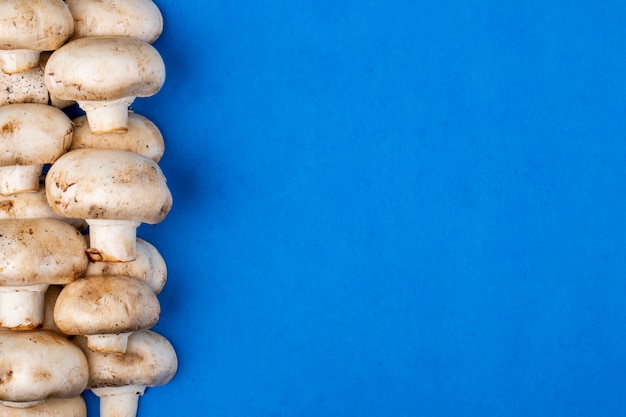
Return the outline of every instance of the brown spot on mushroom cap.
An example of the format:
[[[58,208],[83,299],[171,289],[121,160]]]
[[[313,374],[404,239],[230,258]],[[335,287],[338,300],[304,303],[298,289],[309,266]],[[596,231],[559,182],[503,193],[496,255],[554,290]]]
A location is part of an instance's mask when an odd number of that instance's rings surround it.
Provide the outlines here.
[[[88,277],[75,281],[64,288],[57,299],[54,311],[55,322],[63,333],[71,335],[88,335],[125,333],[151,327],[158,322],[160,311],[160,306],[155,294],[146,283],[137,279],[130,277],[110,275]]]
[[[88,377],[88,368],[85,356],[82,351],[61,335],[45,331],[18,331],[0,331],[0,372],[3,376],[0,380],[0,401],[25,402],[43,400],[53,397],[66,398],[77,396],[85,389]]]
[[[166,338],[151,330],[144,330],[133,333],[129,337],[126,353],[122,355],[91,351],[87,346],[86,338],[78,337],[73,340],[83,351],[88,359],[90,378],[88,384],[89,388],[113,387],[127,385],[156,386],[168,383],[174,376],[177,370],[178,363],[176,354],[173,347]]]
[[[51,95],[64,100],[91,101],[103,101],[119,99],[125,97],[147,97],[158,93],[165,80],[165,65],[158,51],[149,44],[138,39],[120,36],[100,36],[73,40],[64,45],[53,53],[47,62],[44,73],[44,81]]]
[[[155,224],[163,220],[169,212],[172,204],[172,196],[167,186],[165,177],[156,163],[149,159],[131,152],[119,150],[79,149],[65,154],[51,167],[46,176],[46,193],[53,210],[62,216],[87,219],[127,220]]]
[[[0,285],[11,286],[16,286],[46,284],[66,284],[84,275],[88,264],[88,260],[85,251],[87,246],[84,238],[76,228],[61,220],[40,218],[42,219],[6,219],[0,220]]]
[[[62,0],[3,0],[0,5],[0,49],[6,50],[25,49],[38,51],[53,50],[58,48],[72,35],[74,28],[74,22],[70,10]]]

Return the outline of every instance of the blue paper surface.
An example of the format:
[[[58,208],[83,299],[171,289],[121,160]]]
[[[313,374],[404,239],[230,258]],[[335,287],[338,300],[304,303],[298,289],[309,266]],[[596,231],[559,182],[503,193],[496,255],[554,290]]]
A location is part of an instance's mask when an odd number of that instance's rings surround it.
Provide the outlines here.
[[[132,108],[158,124],[166,140],[166,154],[160,163],[175,199],[172,211],[161,225],[140,227],[138,235],[157,246],[168,263],[169,280],[160,297],[163,312],[155,330],[169,338],[179,354],[180,370],[170,385],[149,389],[140,401],[138,416],[202,415],[211,416],[606,416],[626,413],[626,271],[624,259],[626,197],[626,3],[619,1],[347,1],[234,2],[158,0],[166,25],[155,45],[168,67],[165,86],[154,98],[137,99]],[[97,400],[88,394],[90,411],[97,408]]]

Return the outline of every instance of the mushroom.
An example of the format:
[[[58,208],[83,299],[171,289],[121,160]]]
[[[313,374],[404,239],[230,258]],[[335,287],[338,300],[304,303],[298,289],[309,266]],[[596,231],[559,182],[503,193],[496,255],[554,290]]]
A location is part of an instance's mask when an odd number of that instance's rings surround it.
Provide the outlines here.
[[[119,150],[79,149],[65,154],[50,167],[45,180],[48,201],[54,211],[61,216],[86,219],[89,226],[89,248],[88,253],[92,261],[130,261],[135,259],[136,228],[142,223],[155,224],[161,222],[171,210],[172,197],[161,169],[154,161],[132,152]]]
[[[0,417],[87,417],[86,405],[82,396],[78,396],[66,399],[56,398],[52,398],[44,401],[38,405],[24,408],[18,408],[7,406],[0,404]]]
[[[39,180],[44,164],[52,163],[70,147],[73,132],[72,123],[68,116],[61,110],[52,106],[34,103],[9,104],[0,108],[0,194],[5,195],[22,192],[34,192],[40,190]]]
[[[44,308],[44,294],[49,285],[62,285],[67,284],[84,275],[87,268],[86,243],[84,237],[72,226],[61,220],[40,218],[42,219],[20,219],[0,220],[0,327],[15,329],[34,329],[42,323]]]
[[[152,96],[159,91],[165,80],[165,66],[160,54],[150,44],[135,38],[119,36],[102,36],[76,39],[67,43],[53,53],[47,62],[44,73],[44,79],[50,95],[60,99],[76,101],[81,109],[85,111],[91,130],[95,133],[127,130],[128,120],[128,108],[135,98]]]
[[[132,334],[129,338],[127,351],[125,355],[118,355],[91,351],[87,346],[86,340],[78,336],[74,341],[83,351],[88,359],[89,367],[89,377],[88,388],[100,398],[100,417],[136,417],[139,396],[143,395],[146,387],[160,386],[170,382],[175,375],[178,365],[176,354],[173,347],[166,338],[153,331],[144,330]]]
[[[130,333],[151,327],[157,323],[160,315],[160,307],[157,297],[150,287],[144,282],[131,277],[112,275],[103,275],[87,277],[70,283],[62,290],[57,299],[54,310],[54,320],[59,329],[64,333],[70,335],[83,335],[87,337],[87,342],[90,349],[98,351],[124,354],[127,350],[127,343]]]
[[[0,403],[6,406],[17,408],[33,407],[50,398],[72,398],[80,395],[87,386],[89,374],[89,370],[86,358],[83,352],[65,337],[59,334],[42,330],[18,332],[6,330],[0,330]]]
[[[140,238],[136,238],[136,260],[125,262],[90,262],[87,269],[86,276],[109,275],[116,275],[127,276],[139,279],[147,283],[150,288],[158,295],[164,287],[167,277],[167,269],[165,261],[156,248],[151,244]]]
[[[122,1],[108,0],[65,0],[74,18],[74,31],[73,38],[80,38],[96,36],[108,36],[112,35],[134,37],[148,43],[153,43],[160,35],[163,29],[163,20],[161,12],[154,2],[150,0],[126,0]]]
[[[14,74],[6,74],[0,70],[0,106],[19,103],[31,103],[48,104],[49,99],[49,95],[44,82],[43,69],[38,66],[36,66],[28,70]]]
[[[69,150],[89,148],[106,149],[115,149],[124,150],[136,153],[146,157],[158,163],[163,155],[165,147],[163,137],[157,126],[151,121],[145,117],[133,112],[129,112],[128,117],[128,130],[122,133],[116,132],[109,132],[97,134],[92,133],[85,115],[76,118],[72,120],[74,127],[73,139]]]
[[[37,65],[41,51],[55,50],[68,40],[74,31],[74,22],[70,10],[62,0],[3,0],[0,4],[0,62],[0,70],[6,73],[11,74],[25,71]]]
[[[54,212],[48,203],[44,186],[40,184],[39,190],[35,192],[13,194],[4,196],[0,195],[0,219],[22,219],[45,218],[53,218],[65,221],[80,230],[86,229],[86,222],[82,219],[78,219],[63,217]]]

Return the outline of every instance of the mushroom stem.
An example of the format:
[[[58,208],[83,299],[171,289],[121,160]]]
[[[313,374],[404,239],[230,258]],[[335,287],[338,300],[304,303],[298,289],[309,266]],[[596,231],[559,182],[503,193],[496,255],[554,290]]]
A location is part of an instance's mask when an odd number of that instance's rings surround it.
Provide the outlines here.
[[[38,65],[40,55],[39,51],[20,49],[14,50],[4,50],[0,51],[0,69],[7,74],[13,74],[26,71]]]
[[[86,251],[90,259],[95,262],[101,261],[114,262],[125,262],[135,260],[136,236],[136,230],[140,223],[135,221],[125,220],[93,219],[85,219],[89,227],[89,249]]]
[[[131,333],[120,333],[118,334],[111,334],[89,335],[87,337],[88,348],[93,351],[109,353],[122,354],[126,353],[128,338]]]
[[[128,111],[130,105],[135,99],[135,97],[124,97],[119,99],[106,101],[86,101],[78,100],[77,102],[80,108],[85,111],[91,132],[95,134],[109,132],[118,132],[123,133],[128,130]]]
[[[48,284],[40,284],[42,285],[20,286],[0,286],[0,327],[18,330],[27,330],[34,329],[42,324],[44,315],[44,299]]]
[[[135,417],[137,412],[139,396],[143,395],[146,387],[138,385],[127,385],[129,386],[112,387],[92,388],[91,391],[100,398],[100,417]]]
[[[0,194],[5,196],[22,192],[37,192],[39,189],[39,179],[44,165],[36,164],[34,165],[13,165],[0,167]]]

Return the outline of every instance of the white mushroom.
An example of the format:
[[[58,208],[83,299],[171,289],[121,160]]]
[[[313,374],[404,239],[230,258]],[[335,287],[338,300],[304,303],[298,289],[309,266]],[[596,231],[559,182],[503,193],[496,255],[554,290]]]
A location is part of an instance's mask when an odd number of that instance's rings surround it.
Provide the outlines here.
[[[85,239],[74,227],[58,219],[28,219],[0,220],[0,327],[15,329],[34,329],[42,323],[44,310],[44,294],[49,285],[62,285],[67,284],[84,275],[88,264]]]
[[[89,379],[88,388],[100,398],[100,417],[135,417],[137,412],[138,397],[144,394],[145,388],[163,385],[171,381],[177,371],[178,363],[175,351],[167,339],[154,331],[144,330],[133,334],[129,337],[126,355],[118,355],[90,351],[84,338],[76,338],[75,342],[83,351],[87,357],[89,364]]]
[[[52,163],[68,149],[71,143],[73,129],[70,118],[61,110],[48,105],[32,103],[12,104],[0,107],[0,195],[6,195],[21,192],[34,192],[39,190],[39,180],[44,164]]]
[[[154,161],[134,153],[120,150],[78,149],[65,154],[52,165],[46,176],[46,191],[48,201],[55,212],[62,216],[85,219],[89,225],[89,256],[94,261],[132,261],[135,257],[136,228],[142,223],[155,224],[161,222],[171,210],[172,197],[161,169]]]
[[[86,335],[89,348],[93,350],[122,354],[127,351],[127,342],[129,335],[133,332],[151,327],[157,323],[160,315],[160,306],[156,295],[146,283],[135,278],[115,275],[104,275],[87,277],[68,284],[61,292],[56,301],[54,312],[55,323],[62,332],[69,335]]]
[[[57,49],[72,35],[74,28],[74,22],[68,6],[61,0],[3,0],[0,4],[0,70],[9,74],[25,71],[36,66],[38,62],[40,52]]]
[[[73,38],[80,38],[98,36],[112,36],[110,35],[133,37],[152,44],[160,35],[163,29],[163,20],[160,10],[152,0],[126,0],[122,1],[112,0],[65,0],[74,18],[75,28]]]
[[[140,238],[136,238],[136,260],[125,262],[90,262],[85,276],[110,275],[116,275],[127,276],[139,279],[147,283],[150,288],[158,295],[164,287],[167,277],[167,269],[165,261],[154,245]]]
[[[80,395],[87,386],[89,374],[89,370],[86,358],[83,352],[65,337],[56,333],[45,331],[28,331],[18,332],[7,330],[0,330],[0,401],[3,405],[16,408],[23,408],[35,406],[50,398],[72,398]]]
[[[80,230],[85,230],[87,226],[83,219],[76,219],[63,217],[54,212],[48,203],[44,186],[40,184],[39,190],[35,192],[21,193],[4,196],[0,195],[0,219],[23,219],[46,218],[53,218],[65,221]]]
[[[135,98],[152,96],[159,91],[165,80],[165,65],[160,55],[152,45],[135,38],[116,36],[103,36],[77,39],[69,42],[54,52],[46,64],[44,78],[50,95],[65,100],[74,100],[86,113],[91,130],[95,133],[127,130],[128,108]]]
[[[163,155],[165,148],[163,136],[157,126],[151,121],[145,117],[133,112],[129,112],[128,119],[128,130],[125,132],[108,132],[96,134],[92,132],[87,121],[87,117],[83,115],[72,120],[74,127],[73,139],[69,150],[89,148],[106,149],[113,149],[124,150],[136,153],[146,157],[158,163]]]
[[[18,408],[7,406],[0,404],[0,417],[87,417],[87,412],[86,405],[82,396],[79,395],[75,397],[66,399],[56,398],[52,398],[44,401],[38,405],[24,408]]]

